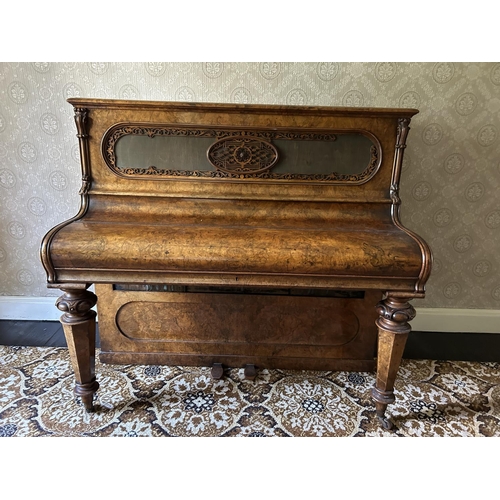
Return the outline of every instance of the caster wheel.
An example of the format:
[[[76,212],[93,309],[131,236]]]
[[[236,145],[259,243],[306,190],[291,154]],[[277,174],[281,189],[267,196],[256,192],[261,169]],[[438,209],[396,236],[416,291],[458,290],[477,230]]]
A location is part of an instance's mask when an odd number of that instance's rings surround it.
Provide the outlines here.
[[[381,427],[386,430],[392,430],[393,426],[393,424],[388,418],[384,417],[378,417]]]

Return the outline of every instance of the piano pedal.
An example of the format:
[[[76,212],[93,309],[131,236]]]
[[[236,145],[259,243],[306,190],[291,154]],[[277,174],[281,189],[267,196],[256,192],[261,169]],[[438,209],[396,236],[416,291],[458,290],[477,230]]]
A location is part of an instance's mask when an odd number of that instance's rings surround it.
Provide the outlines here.
[[[257,371],[254,364],[247,364],[244,369],[244,376],[246,380],[249,380],[254,381],[257,376]]]
[[[218,380],[220,380],[223,376],[224,371],[221,363],[213,363],[211,371],[211,375],[213,379]]]

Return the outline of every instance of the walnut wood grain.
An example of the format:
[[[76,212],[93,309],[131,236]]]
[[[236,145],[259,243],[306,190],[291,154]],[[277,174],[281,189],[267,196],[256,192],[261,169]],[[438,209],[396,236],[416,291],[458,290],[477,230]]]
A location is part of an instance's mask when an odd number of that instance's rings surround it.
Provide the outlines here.
[[[364,298],[344,298],[216,293],[180,293],[113,290],[113,286],[98,284],[95,289],[100,298],[99,313],[102,359],[110,359],[110,353],[155,353],[155,364],[170,364],[175,357],[181,365],[206,365],[207,356],[214,357],[209,365],[216,362],[231,366],[243,367],[247,364],[253,364],[259,368],[290,368],[290,360],[301,360],[301,369],[317,369],[319,359],[323,359],[322,369],[337,369],[341,359],[360,360],[369,371],[375,367],[374,361],[377,331],[375,324],[377,313],[373,306],[381,297],[381,292],[366,292]],[[205,355],[202,362],[197,356]]]

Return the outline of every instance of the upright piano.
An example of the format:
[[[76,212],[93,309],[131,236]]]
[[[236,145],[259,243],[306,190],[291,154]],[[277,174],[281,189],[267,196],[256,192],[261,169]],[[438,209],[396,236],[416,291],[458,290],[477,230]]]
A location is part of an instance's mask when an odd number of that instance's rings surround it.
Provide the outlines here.
[[[410,121],[418,110],[136,101],[74,98],[68,100],[74,109],[82,172],[80,212],[47,232],[41,244],[41,259],[47,274],[48,286],[63,291],[57,302],[75,373],[75,391],[88,411],[94,411],[94,395],[99,386],[95,371],[95,309],[98,300],[101,362],[124,364],[162,364],[212,367],[213,378],[223,377],[225,367],[242,367],[247,378],[254,379],[261,368],[362,371],[376,370],[376,383],[371,392],[377,417],[384,429],[392,426],[385,409],[394,399],[394,384],[415,310],[408,300],[423,297],[431,266],[431,252],[424,240],[400,223],[399,181]]]

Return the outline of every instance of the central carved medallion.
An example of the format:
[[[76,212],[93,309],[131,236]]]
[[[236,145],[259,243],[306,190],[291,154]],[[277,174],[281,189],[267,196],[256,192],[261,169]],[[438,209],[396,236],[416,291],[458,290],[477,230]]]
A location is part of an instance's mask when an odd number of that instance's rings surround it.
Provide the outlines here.
[[[246,147],[241,146],[243,147],[238,147],[235,152],[235,157],[236,161],[242,164],[246,163],[252,158],[252,154],[250,150]]]
[[[275,147],[268,142],[254,137],[226,137],[215,142],[207,151],[207,157],[209,161],[216,169],[231,173],[256,173],[265,171],[271,168],[278,160],[278,153]]]

